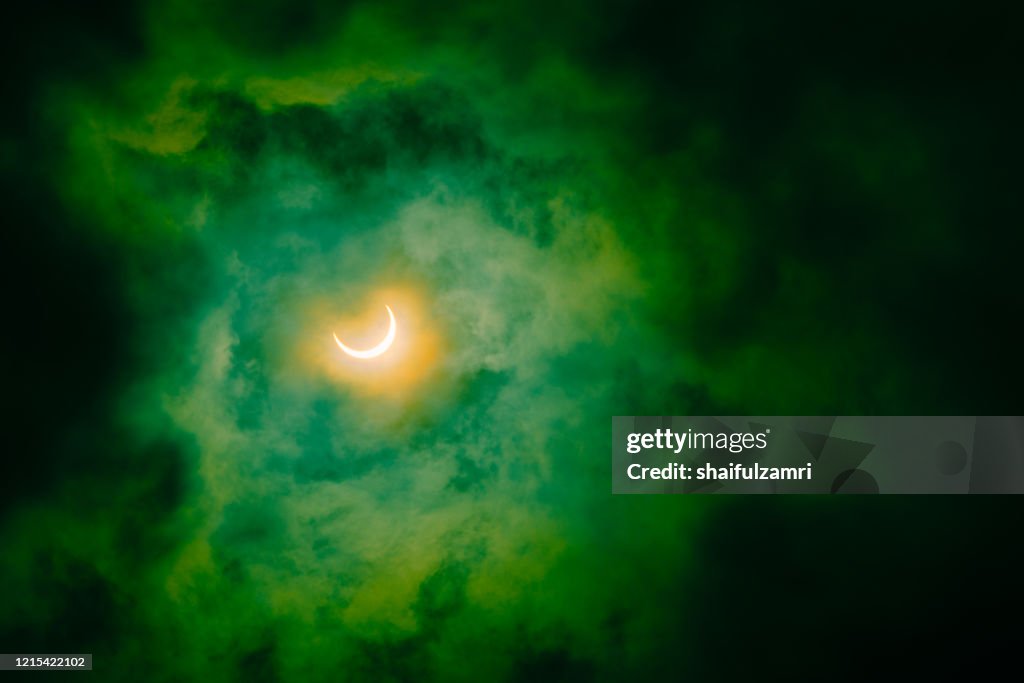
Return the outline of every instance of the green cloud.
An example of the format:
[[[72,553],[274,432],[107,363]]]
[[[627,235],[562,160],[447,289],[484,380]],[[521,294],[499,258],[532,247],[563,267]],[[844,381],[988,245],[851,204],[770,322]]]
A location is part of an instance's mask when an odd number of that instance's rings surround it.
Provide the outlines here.
[[[27,269],[11,290],[35,293],[17,304],[29,315],[17,378],[28,387],[21,411],[43,427],[14,450],[45,454],[20,464],[1,529],[7,554],[0,578],[13,587],[0,626],[31,651],[92,649],[109,679],[204,680],[618,680],[651,677],[680,655],[705,677],[742,669],[723,645],[750,620],[767,643],[777,617],[793,632],[806,627],[783,604],[742,589],[751,575],[774,587],[812,586],[816,596],[796,601],[811,623],[825,623],[833,607],[855,624],[858,586],[878,584],[886,573],[845,545],[878,549],[904,569],[933,569],[908,552],[900,531],[937,542],[972,522],[932,508],[865,508],[801,501],[759,503],[610,497],[607,446],[611,414],[765,414],[978,412],[1008,396],[995,373],[971,370],[986,347],[973,331],[1008,299],[1011,248],[995,250],[964,226],[980,205],[1002,221],[1013,201],[993,173],[968,174],[998,142],[999,116],[948,101],[969,84],[930,85],[931,66],[903,66],[914,93],[876,76],[875,60],[858,69],[818,31],[774,11],[734,17],[727,9],[652,9],[612,2],[600,13],[586,3],[447,3],[426,13],[417,3],[171,3],[144,5],[112,23],[108,53],[67,43],[83,59],[82,73],[59,78],[47,67],[24,101],[48,114],[28,140],[2,141],[3,169],[32,144],[44,151],[25,166],[48,190],[19,200],[48,215],[41,240],[9,251],[27,263],[52,262],[52,282]],[[342,372],[329,334],[334,320],[371,310],[381,292],[404,297],[399,340],[413,360],[389,382]],[[929,586],[898,593],[901,605],[931,605]],[[805,37],[815,59],[798,57]],[[48,487],[28,494],[29,478]]]

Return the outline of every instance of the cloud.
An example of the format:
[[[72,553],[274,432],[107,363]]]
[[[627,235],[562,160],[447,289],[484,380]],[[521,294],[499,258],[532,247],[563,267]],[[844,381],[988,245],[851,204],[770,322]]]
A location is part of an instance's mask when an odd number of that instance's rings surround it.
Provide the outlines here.
[[[159,657],[171,679],[452,680],[639,678],[692,642],[690,662],[722,647],[747,620],[746,599],[720,611],[717,578],[764,567],[781,582],[791,581],[771,539],[779,528],[829,538],[836,518],[781,503],[768,514],[702,500],[622,500],[608,496],[607,418],[615,413],[936,412],[982,395],[995,406],[1008,390],[1004,370],[980,372],[1015,335],[978,333],[1005,319],[1016,250],[979,228],[1008,221],[1016,194],[998,168],[1015,107],[982,98],[977,73],[1000,73],[984,50],[970,52],[949,80],[934,78],[950,44],[921,31],[886,32],[890,16],[917,27],[917,11],[884,9],[863,41],[836,40],[816,23],[844,10],[738,17],[729,7],[656,11],[629,3],[608,6],[499,3],[424,11],[410,3],[225,4],[162,3],[109,16],[55,18],[58,37],[16,74],[11,121],[33,120],[31,134],[5,136],[3,164],[47,185],[16,198],[9,289],[30,321],[14,331],[19,434],[3,529],[10,551],[2,578],[15,587],[0,632],[44,652],[58,642],[123,663],[126,680]],[[400,311],[400,337],[379,366],[340,364],[329,330],[373,337],[386,301]],[[930,521],[901,509],[909,535]],[[866,585],[851,569],[843,585]],[[960,18],[946,27],[960,41]]]
[[[147,188],[158,178],[167,191],[127,197],[162,215],[201,252],[207,283],[179,314],[177,339],[155,335],[147,343],[179,346],[144,382],[153,401],[125,407],[131,423],[145,425],[149,411],[164,414],[196,451],[187,496],[177,515],[190,537],[167,562],[160,581],[177,612],[213,619],[204,597],[214,592],[233,604],[254,600],[243,612],[252,624],[285,622],[302,633],[330,627],[351,643],[418,643],[415,647],[449,647],[446,631],[473,618],[515,620],[531,589],[564,561],[573,533],[551,497],[558,490],[569,500],[590,497],[596,473],[581,459],[604,441],[603,427],[614,387],[579,373],[552,384],[552,364],[620,362],[619,334],[644,283],[633,257],[601,205],[574,191],[578,166],[523,157],[487,136],[469,99],[445,86],[428,81],[411,84],[367,84],[333,105],[256,106],[248,92],[220,92],[201,85],[174,100],[191,102],[204,126],[200,141],[175,149],[113,136],[116,168]],[[339,360],[312,340],[329,339],[329,328],[316,326],[372,302],[377,286],[409,299],[402,323],[412,339],[437,339],[431,372],[398,380],[398,390],[380,391],[326,368]],[[237,647],[209,632],[189,646],[211,654],[219,648],[260,649],[263,637],[247,628]],[[558,607],[533,626],[540,633],[570,616]],[[566,429],[594,430],[572,449],[564,449]],[[582,479],[563,478],[575,466],[587,467]],[[279,634],[272,641],[285,648],[288,636]]]

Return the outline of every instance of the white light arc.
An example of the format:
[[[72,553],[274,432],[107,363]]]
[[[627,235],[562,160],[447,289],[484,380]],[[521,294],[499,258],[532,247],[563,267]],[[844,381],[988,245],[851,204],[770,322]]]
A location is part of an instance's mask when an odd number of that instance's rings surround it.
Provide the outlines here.
[[[334,339],[343,352],[355,358],[362,359],[371,359],[379,356],[388,350],[395,338],[397,329],[396,319],[390,306],[385,305],[390,319],[389,329],[383,340],[371,348],[366,350],[358,350],[347,346],[338,338],[336,333],[334,333]]]

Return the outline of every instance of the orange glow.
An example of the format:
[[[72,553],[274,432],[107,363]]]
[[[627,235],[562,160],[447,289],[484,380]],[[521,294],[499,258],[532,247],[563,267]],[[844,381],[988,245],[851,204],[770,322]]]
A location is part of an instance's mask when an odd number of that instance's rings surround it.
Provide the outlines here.
[[[331,298],[321,297],[303,302],[300,306],[299,329],[292,335],[295,345],[291,363],[285,361],[285,366],[293,378],[311,373],[363,394],[402,398],[414,393],[437,367],[441,349],[441,336],[429,316],[429,307],[423,297],[410,286],[393,286],[375,290],[371,293],[356,297],[341,295]],[[389,334],[390,317],[381,315],[387,306],[393,312],[398,331],[386,352],[370,359],[348,356],[340,349],[334,337],[334,331],[344,335],[344,342],[358,349],[371,347]]]

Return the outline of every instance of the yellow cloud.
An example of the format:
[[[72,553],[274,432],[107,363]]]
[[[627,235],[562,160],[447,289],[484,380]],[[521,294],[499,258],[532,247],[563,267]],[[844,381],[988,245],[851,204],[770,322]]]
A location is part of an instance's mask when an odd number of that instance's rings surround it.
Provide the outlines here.
[[[197,81],[187,77],[180,77],[174,81],[166,94],[155,109],[145,117],[141,123],[111,131],[110,138],[132,148],[163,156],[186,153],[194,148],[204,136],[207,116],[204,111],[193,109],[188,106],[187,95],[195,86]]]
[[[397,72],[372,66],[329,70],[306,75],[283,78],[275,78],[263,76],[247,78],[243,87],[246,96],[264,110],[301,104],[310,104],[322,106],[333,104],[363,84],[370,82],[401,86],[415,83],[421,76],[411,72]]]

